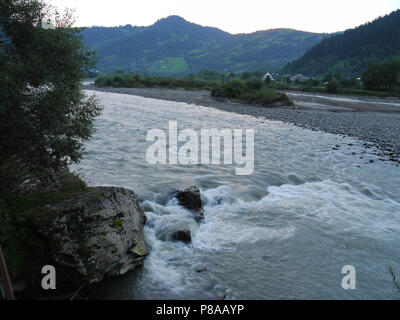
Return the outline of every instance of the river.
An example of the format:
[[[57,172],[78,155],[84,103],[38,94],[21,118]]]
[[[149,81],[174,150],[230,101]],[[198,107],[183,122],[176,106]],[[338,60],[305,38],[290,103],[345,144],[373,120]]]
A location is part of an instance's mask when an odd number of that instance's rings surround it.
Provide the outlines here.
[[[105,299],[266,299],[395,299],[400,297],[388,268],[392,266],[400,279],[400,169],[390,162],[379,161],[372,149],[365,150],[360,140],[308,130],[280,122],[225,112],[211,108],[113,93],[95,92],[104,109],[95,123],[96,131],[93,138],[87,143],[83,161],[72,168],[83,176],[90,185],[122,186],[134,190],[142,201],[147,218],[145,237],[152,249],[143,266],[99,289],[98,297]],[[227,128],[250,128],[255,130],[255,158],[253,175],[244,176],[235,175],[235,165],[151,165],[146,160],[146,151],[150,144],[146,139],[147,130],[157,128],[167,130],[169,120],[177,121],[178,129]],[[158,230],[164,226],[189,219],[188,212],[167,196],[173,191],[193,184],[199,186],[204,204],[204,224],[189,223],[192,234],[192,244],[159,240],[156,235]],[[354,266],[356,273],[356,290],[342,289],[342,268],[346,265]],[[362,159],[354,154],[363,154]]]

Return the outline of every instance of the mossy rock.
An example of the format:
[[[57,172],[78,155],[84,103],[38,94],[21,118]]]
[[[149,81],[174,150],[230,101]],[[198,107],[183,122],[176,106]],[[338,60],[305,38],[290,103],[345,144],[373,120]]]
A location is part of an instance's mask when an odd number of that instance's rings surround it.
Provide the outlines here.
[[[75,285],[79,285],[83,282],[94,283],[101,281],[104,277],[120,275],[142,264],[149,250],[143,238],[143,229],[145,222],[144,212],[134,192],[126,189],[113,187],[102,187],[88,188],[84,185],[72,181],[67,188],[54,192],[45,192],[20,196],[15,200],[14,205],[9,204],[14,213],[18,212],[23,224],[30,231],[29,236],[36,244],[37,266],[51,264],[62,266],[63,272],[74,274],[71,278]],[[68,274],[57,274],[57,278],[68,278]],[[25,250],[22,246],[18,250]],[[22,265],[28,261],[21,261]],[[20,277],[21,273],[15,276]],[[30,250],[34,249],[27,246]]]

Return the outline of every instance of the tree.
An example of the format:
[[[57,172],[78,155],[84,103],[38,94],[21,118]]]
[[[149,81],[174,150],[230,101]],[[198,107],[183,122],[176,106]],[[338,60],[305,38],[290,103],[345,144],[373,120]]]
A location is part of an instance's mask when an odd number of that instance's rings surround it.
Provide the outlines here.
[[[386,91],[392,91],[394,87],[398,86],[398,82],[400,71],[400,60],[391,60],[382,64],[380,68],[381,70],[383,82]]]
[[[85,75],[95,64],[94,55],[85,47],[79,34],[80,30],[72,27],[74,20],[71,12],[67,11],[62,15],[53,10],[42,0],[0,0],[0,138],[0,166],[16,159],[20,161],[34,173],[42,172],[50,169],[55,170],[71,162],[77,162],[82,158],[83,142],[89,139],[92,133],[94,119],[99,113],[101,109],[97,101],[92,97],[86,97],[81,82]],[[54,20],[54,28],[45,28],[43,22],[51,18]]]
[[[235,78],[235,74],[231,72],[230,72],[228,76],[228,81],[234,78]]]
[[[250,72],[246,72],[248,71],[244,72],[243,72],[241,76],[241,80],[246,80],[250,78],[251,76]]]
[[[335,80],[331,80],[331,82],[330,80],[326,86],[326,91],[329,93],[337,93],[340,86],[340,83],[339,82]]]
[[[326,38],[306,52],[303,56],[287,65],[282,71],[286,73],[303,73],[313,76],[317,76],[325,74],[329,72],[339,73],[346,77],[357,77],[365,69],[368,64],[378,62],[398,56],[400,49],[400,10],[396,10],[390,14],[358,27]]]
[[[366,71],[363,73],[362,77],[362,81],[365,89],[372,90],[378,90],[381,86],[383,82],[383,81],[379,64],[371,64],[369,66],[368,64]]]
[[[263,84],[262,80],[261,80],[258,78],[251,78],[246,81],[246,84],[249,89],[249,90],[254,91],[252,90],[256,91],[260,90],[262,88]]]
[[[400,60],[392,60],[379,64],[372,64],[368,65],[366,71],[362,74],[362,79],[365,89],[374,90],[380,90],[391,91],[398,86],[399,82],[400,68]]]

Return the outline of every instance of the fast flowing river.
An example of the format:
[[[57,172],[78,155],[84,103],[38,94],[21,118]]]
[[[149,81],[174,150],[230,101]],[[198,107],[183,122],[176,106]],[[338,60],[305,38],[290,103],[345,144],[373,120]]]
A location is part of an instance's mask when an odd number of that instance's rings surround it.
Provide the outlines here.
[[[134,190],[142,201],[148,220],[145,230],[146,241],[152,249],[143,266],[125,276],[106,285],[99,291],[99,297],[109,299],[215,299],[223,297],[230,299],[400,299],[389,270],[391,265],[400,279],[400,168],[390,162],[382,162],[370,151],[365,151],[360,142],[353,139],[304,129],[279,122],[219,111],[211,108],[126,95],[96,92],[105,109],[94,125],[97,131],[89,142],[82,162],[73,169],[82,174],[90,185],[104,185],[121,186]],[[177,121],[178,129],[229,129],[248,128],[255,130],[255,151],[254,174],[247,176],[235,175],[235,165],[151,165],[146,160],[146,151],[152,143],[146,141],[147,130],[157,128],[167,130],[169,120]],[[176,200],[168,197],[171,191],[190,185],[199,186],[204,204],[205,223],[188,222],[192,232],[192,244],[159,240],[156,235],[159,228],[189,220],[188,212],[178,205]],[[356,274],[356,290],[342,289],[342,268],[347,265],[355,266]],[[339,150],[332,149],[338,144]]]

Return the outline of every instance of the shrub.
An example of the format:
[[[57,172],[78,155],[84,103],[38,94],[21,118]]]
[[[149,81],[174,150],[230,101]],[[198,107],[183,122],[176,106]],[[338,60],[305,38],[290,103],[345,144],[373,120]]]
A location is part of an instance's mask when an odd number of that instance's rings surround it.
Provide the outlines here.
[[[256,78],[252,78],[248,80],[247,79],[246,84],[250,91],[257,91],[261,89],[263,85],[263,84],[262,80]]]
[[[339,89],[340,85],[340,83],[338,81],[332,80],[331,81],[330,80],[326,86],[326,91],[329,93],[337,93]]]
[[[250,78],[251,76],[252,75],[248,72],[244,72],[243,74],[242,72],[241,78],[242,80],[246,80]]]
[[[226,96],[228,97],[235,98],[239,98],[242,94],[246,92],[247,88],[244,82],[237,79],[233,79],[224,85],[224,91]]]

